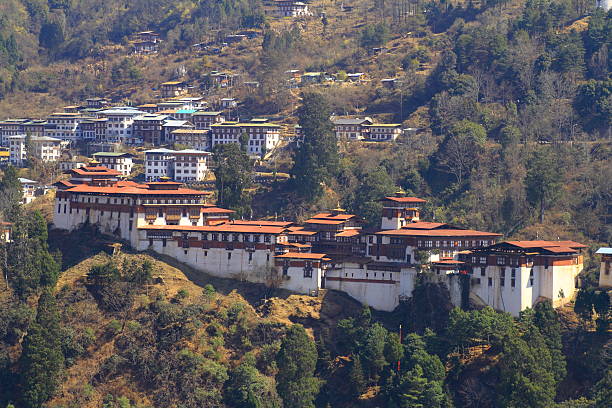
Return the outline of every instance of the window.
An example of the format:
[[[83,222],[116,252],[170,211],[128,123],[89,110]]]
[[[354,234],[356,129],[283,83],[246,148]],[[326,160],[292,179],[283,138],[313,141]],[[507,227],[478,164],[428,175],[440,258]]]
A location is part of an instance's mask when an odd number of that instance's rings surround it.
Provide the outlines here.
[[[250,252],[248,254],[248,262],[250,263],[252,262],[253,254],[254,253]]]
[[[486,268],[484,267],[482,267],[480,268],[481,276],[485,276],[486,270]]]
[[[305,262],[304,271],[304,278],[311,278],[312,276],[313,267],[312,265],[312,261],[307,261]]]
[[[497,257],[497,265],[504,265],[506,263],[505,258],[506,257],[501,256],[499,257]]]
[[[488,286],[490,287],[494,286],[492,284],[492,279],[490,276],[488,279]]]
[[[534,282],[534,278],[533,269],[530,270],[529,279],[529,285],[532,286],[533,286]]]
[[[486,264],[486,257],[482,257],[481,255],[480,259],[480,263],[482,264]]]
[[[227,257],[228,260],[231,260],[232,254],[231,252],[228,252]]]

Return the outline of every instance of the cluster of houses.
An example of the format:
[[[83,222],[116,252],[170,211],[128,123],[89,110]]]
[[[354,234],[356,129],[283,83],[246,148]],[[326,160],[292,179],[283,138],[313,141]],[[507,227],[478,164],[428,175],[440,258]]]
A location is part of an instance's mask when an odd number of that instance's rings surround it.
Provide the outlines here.
[[[286,221],[252,220],[233,220],[233,211],[208,203],[210,192],[185,188],[182,183],[165,179],[140,183],[124,180],[120,172],[96,164],[70,170],[70,180],[58,182],[54,213],[54,227],[72,231],[86,224],[95,225],[101,232],[125,241],[138,251],[151,250],[169,256],[210,275],[264,284],[296,292],[315,295],[326,289],[342,291],[359,301],[379,310],[391,311],[402,301],[410,298],[418,277],[447,284],[454,304],[464,307],[471,305],[488,305],[516,316],[523,310],[546,298],[558,307],[570,301],[577,287],[577,277],[583,267],[583,244],[571,241],[499,241],[501,234],[467,229],[447,224],[420,220],[420,208],[426,201],[402,194],[381,198],[382,209],[380,229],[365,230],[361,218],[339,209],[318,213],[300,224]],[[160,161],[177,154],[172,151],[151,152],[151,158]]]

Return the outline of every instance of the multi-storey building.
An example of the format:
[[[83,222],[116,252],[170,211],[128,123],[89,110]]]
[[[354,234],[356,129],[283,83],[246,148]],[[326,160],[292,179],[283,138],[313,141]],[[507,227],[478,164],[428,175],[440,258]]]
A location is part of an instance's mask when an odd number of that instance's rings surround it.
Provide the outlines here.
[[[41,137],[37,136],[30,136],[30,143],[34,151],[30,153],[36,158],[44,162],[48,162],[59,161],[61,154],[61,146],[62,140],[45,136]],[[10,154],[9,161],[15,166],[23,166],[28,157],[26,142],[27,135],[17,135],[8,137]]]
[[[368,117],[364,118],[338,118],[332,121],[335,127],[336,135],[338,139],[357,140],[361,140],[365,138],[365,132],[364,125],[371,125],[373,122],[371,118]]]
[[[171,132],[170,139],[166,142],[170,143],[183,145],[194,149],[211,151],[210,135],[209,134],[210,130],[198,129],[178,129]]]
[[[154,114],[146,114],[134,118],[133,127],[133,135],[134,139],[138,140],[140,144],[146,144],[156,146],[158,146],[164,143],[164,130],[163,125],[170,117],[166,115]]]
[[[210,164],[210,159],[211,155],[209,152],[191,149],[179,150],[172,150],[163,148],[161,149],[150,150],[145,152],[145,177],[147,181],[153,181],[168,178],[183,182],[200,182],[205,180]]]
[[[602,247],[595,253],[601,256],[600,270],[599,279],[599,287],[606,288],[612,287],[612,248],[608,248]]]
[[[230,211],[204,204],[205,193],[181,188],[179,183],[166,182],[139,184],[92,177],[89,184],[68,183],[57,195],[54,222],[57,228],[72,229],[87,221],[130,242],[137,250],[152,250],[172,257],[198,270],[215,276],[258,282],[312,295],[322,288],[342,291],[376,309],[392,311],[402,299],[410,298],[418,278],[444,283],[448,286],[452,302],[458,306],[466,306],[471,302],[486,304],[514,315],[544,299],[549,299],[556,308],[566,302],[574,295],[576,277],[582,268],[581,244],[570,241],[513,241],[496,243],[500,234],[457,228],[447,224],[419,221],[419,207],[425,201],[411,197],[386,197],[383,201],[383,214],[380,231],[363,230],[360,219],[339,209],[315,215],[300,226],[274,221],[229,221]]]
[[[578,286],[577,278],[583,267],[583,258],[580,251],[587,246],[571,241],[507,241],[476,249],[460,255],[459,260],[464,262],[463,272],[470,279],[465,282],[469,289],[471,299],[483,305],[488,305],[497,310],[508,312],[515,316],[528,307],[532,307],[540,300],[549,299],[554,307],[562,306],[571,300]]]
[[[279,0],[275,1],[277,8],[277,15],[284,17],[295,17],[310,16],[311,14],[306,3],[300,1],[294,0]]]
[[[172,163],[174,167],[174,179],[179,182],[200,182],[205,180],[209,169],[211,157],[211,153],[209,152],[192,149],[174,151],[174,160]]]
[[[363,125],[365,139],[369,141],[379,142],[382,141],[393,141],[397,139],[402,133],[402,124],[372,124],[370,125]]]
[[[32,136],[44,136],[45,130],[47,126],[47,121],[43,120],[19,119],[8,119],[0,122],[0,145],[4,146],[8,146],[8,137],[18,135],[28,134]]]
[[[163,148],[149,150],[144,152],[145,156],[145,179],[148,181],[156,181],[165,178],[172,178],[174,174],[173,173],[174,150]]]
[[[188,91],[186,82],[181,81],[169,81],[161,84],[161,98],[170,98],[178,96],[185,95]]]
[[[63,113],[52,113],[47,119],[47,124],[45,128],[45,136],[56,138],[69,142],[70,146],[76,144],[81,138],[80,123],[88,118],[77,112],[65,112]]]
[[[114,108],[102,110],[98,113],[99,117],[107,118],[106,127],[105,142],[118,143],[132,145],[136,145],[142,142],[133,136],[133,122],[136,117],[144,115],[146,113],[131,107],[114,107]]]
[[[98,152],[93,154],[94,159],[98,161],[101,165],[110,169],[115,170],[119,172],[124,176],[128,176],[131,174],[133,166],[133,155],[129,153],[115,152]]]
[[[280,125],[269,123],[247,123],[231,122],[227,121],[222,123],[215,124],[211,126],[211,149],[218,144],[240,143],[240,138],[244,133],[247,138],[247,146],[249,154],[262,156],[267,152],[275,148],[280,141]]]
[[[222,123],[225,121],[225,116],[224,118],[223,112],[213,111],[201,111],[195,112],[192,116],[191,121],[194,125],[196,129],[211,129],[211,126],[215,124]]]

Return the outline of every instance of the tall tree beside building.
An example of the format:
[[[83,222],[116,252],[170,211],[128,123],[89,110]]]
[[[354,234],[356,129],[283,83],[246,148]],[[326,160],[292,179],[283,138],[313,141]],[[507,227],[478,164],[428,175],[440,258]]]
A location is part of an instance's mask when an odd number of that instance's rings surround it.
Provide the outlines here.
[[[6,220],[13,222],[17,220],[23,193],[22,186],[19,180],[17,170],[14,166],[8,166],[4,172],[4,175],[0,184],[0,208]]]
[[[224,208],[228,208],[236,211],[239,216],[244,216],[250,211],[250,198],[246,191],[251,186],[253,165],[249,157],[239,144],[232,143],[214,146],[214,158],[216,166],[214,171],[216,186],[218,193],[217,205]]]
[[[294,157],[294,165],[292,171],[292,178],[293,187],[300,197],[312,201],[321,196],[323,192],[323,185],[334,176],[339,163],[337,143],[330,118],[331,111],[328,103],[322,94],[315,93],[303,93],[302,98],[302,104],[298,110],[299,123],[302,129],[304,140]]]
[[[549,149],[543,149],[535,150],[527,164],[527,173],[525,181],[528,201],[535,207],[539,207],[539,212],[540,222],[544,223],[544,215],[546,209],[558,194],[560,189],[560,182],[561,176],[555,158]]]
[[[22,356],[20,362],[21,372],[21,397],[23,406],[29,408],[38,408],[53,395],[59,384],[62,370],[64,366],[64,358],[61,347],[60,317],[54,297],[50,290],[45,290],[40,297],[38,304],[36,321],[32,323],[25,338]]]
[[[288,329],[286,337],[283,339],[277,359],[279,370],[276,377],[278,393],[284,401],[284,407],[314,408],[314,400],[319,390],[319,381],[314,375],[317,359],[317,350],[315,344],[308,336],[303,326],[299,325],[293,325]]]

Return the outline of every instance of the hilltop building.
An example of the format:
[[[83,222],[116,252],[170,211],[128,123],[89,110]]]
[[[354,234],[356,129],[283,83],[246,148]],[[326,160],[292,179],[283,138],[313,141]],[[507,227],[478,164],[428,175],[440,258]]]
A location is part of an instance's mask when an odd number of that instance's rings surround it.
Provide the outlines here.
[[[136,250],[152,250],[172,257],[194,268],[215,276],[257,282],[302,293],[315,294],[321,289],[339,290],[378,310],[392,311],[402,300],[410,298],[419,274],[425,279],[444,283],[449,287],[452,302],[458,306],[488,305],[516,316],[523,310],[546,298],[556,307],[566,303],[574,295],[576,277],[582,268],[582,244],[569,241],[511,241],[498,243],[499,234],[460,228],[443,223],[420,221],[420,208],[425,200],[399,195],[382,198],[383,208],[380,231],[365,230],[359,217],[338,209],[317,214],[300,225],[276,221],[230,221],[231,212],[206,203],[207,192],[182,188],[180,183],[166,181],[141,184],[119,180],[110,169],[103,179],[104,167],[91,170],[79,169],[72,172],[96,174],[87,181],[72,177],[57,193],[54,223],[56,227],[71,230],[86,222],[98,225],[102,231],[128,241]],[[150,151],[151,159],[171,158],[174,151]]]

